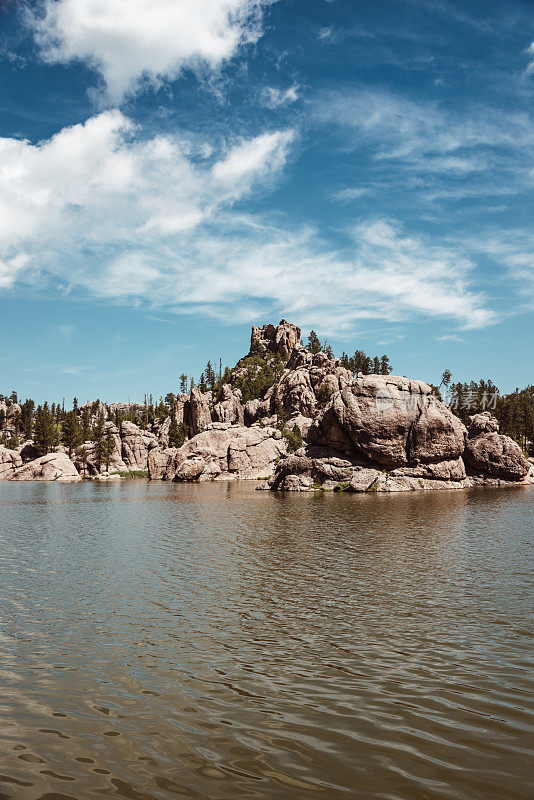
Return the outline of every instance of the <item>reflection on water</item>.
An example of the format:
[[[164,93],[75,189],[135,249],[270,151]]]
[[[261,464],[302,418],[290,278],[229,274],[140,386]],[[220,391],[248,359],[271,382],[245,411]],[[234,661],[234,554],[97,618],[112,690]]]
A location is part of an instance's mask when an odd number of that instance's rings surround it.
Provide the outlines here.
[[[397,496],[289,495],[254,492],[252,484],[175,485],[133,481],[113,484],[0,484],[0,800],[88,800],[92,798],[250,800],[329,798],[439,799],[531,798],[534,794],[531,778],[533,697],[532,544],[534,529],[534,490],[417,493]]]

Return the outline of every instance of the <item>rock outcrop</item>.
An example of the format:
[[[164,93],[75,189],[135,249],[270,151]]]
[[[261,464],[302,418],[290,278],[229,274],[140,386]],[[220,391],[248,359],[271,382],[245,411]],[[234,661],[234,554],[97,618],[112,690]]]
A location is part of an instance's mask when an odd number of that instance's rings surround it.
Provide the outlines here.
[[[498,433],[500,423],[488,412],[470,416],[468,429],[469,433],[465,445],[464,457],[467,464],[474,472],[509,481],[519,481],[526,477],[530,467],[529,463],[523,455],[519,445],[509,437]]]
[[[392,376],[369,375],[358,378],[335,394],[332,401],[333,416],[339,428],[348,436],[356,452],[363,453],[372,463],[391,468],[421,463],[455,460],[463,454],[465,429],[458,418],[432,394],[430,387],[425,383]]]
[[[157,447],[157,437],[152,433],[142,430],[132,422],[126,421],[122,421],[120,429],[121,453],[123,462],[128,470],[135,471],[147,471],[148,453],[151,448]]]
[[[209,398],[196,387],[191,390],[189,401],[189,425],[192,437],[201,432],[211,423],[211,414]]]
[[[59,452],[55,453],[51,453],[28,462],[16,468],[10,480],[25,481],[48,481],[69,482],[80,481],[81,477],[75,466],[66,453]]]
[[[13,479],[16,469],[22,465],[22,459],[19,452],[15,450],[9,449],[2,445],[0,445],[0,480],[9,480]]]
[[[256,326],[252,326],[250,354],[256,354],[263,355],[267,353],[278,354],[283,358],[288,358],[293,351],[301,348],[300,337],[301,339],[301,329],[295,325],[282,319],[278,325],[268,324],[263,325],[261,329]]]
[[[97,463],[94,442],[85,442],[83,459],[77,450],[72,463],[61,451],[39,459],[31,441],[11,450],[0,446],[0,479],[76,479],[74,472],[99,478],[116,476],[123,471],[148,472],[151,479],[190,481],[270,478],[269,487],[276,490],[307,490],[316,488],[388,492],[534,482],[534,465],[526,461],[517,443],[500,433],[498,421],[488,413],[472,415],[467,429],[451,409],[438,399],[429,384],[399,376],[353,374],[347,367],[349,359],[336,359],[330,351],[313,353],[302,345],[300,328],[282,319],[279,324],[252,328],[250,352],[217,382],[210,374],[210,392],[194,387],[189,394],[170,395],[157,405],[87,403],[78,409],[85,430],[93,429],[100,414],[115,444],[107,466]],[[15,434],[21,406],[0,404]],[[12,436],[11,447],[19,440]],[[170,446],[184,441],[181,447]]]
[[[245,479],[265,478],[274,472],[276,461],[288,452],[286,442],[279,430],[268,427],[263,428],[258,426],[247,428],[241,425],[231,425],[227,423],[211,423],[208,429],[196,435],[180,448],[154,449],[149,454],[149,472],[151,479],[182,481],[227,480],[238,478]]]
[[[239,389],[234,390],[230,384],[224,384],[221,390],[221,396],[219,402],[214,405],[211,416],[214,422],[218,422],[244,425],[244,408],[242,402],[242,395]]]

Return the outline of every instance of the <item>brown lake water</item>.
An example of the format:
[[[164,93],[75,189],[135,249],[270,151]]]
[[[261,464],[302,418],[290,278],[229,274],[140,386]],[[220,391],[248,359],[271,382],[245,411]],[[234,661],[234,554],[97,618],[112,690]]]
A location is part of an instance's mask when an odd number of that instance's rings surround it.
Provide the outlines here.
[[[389,800],[514,800],[534,797],[534,659],[533,594],[534,488],[380,495],[280,494],[254,491],[251,483],[186,485],[126,481],[108,484],[0,483],[0,800],[86,800],[112,798],[139,800],[248,800],[370,798]]]

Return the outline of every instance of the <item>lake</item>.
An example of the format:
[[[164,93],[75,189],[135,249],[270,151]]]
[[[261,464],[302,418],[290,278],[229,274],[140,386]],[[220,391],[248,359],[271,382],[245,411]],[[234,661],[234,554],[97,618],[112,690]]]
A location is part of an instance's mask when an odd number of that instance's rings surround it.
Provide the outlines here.
[[[534,689],[533,589],[534,487],[388,495],[281,494],[254,491],[254,483],[172,484],[126,481],[82,484],[0,483],[0,800],[88,800],[93,798],[247,800],[369,798],[389,800],[524,799],[533,797]]]

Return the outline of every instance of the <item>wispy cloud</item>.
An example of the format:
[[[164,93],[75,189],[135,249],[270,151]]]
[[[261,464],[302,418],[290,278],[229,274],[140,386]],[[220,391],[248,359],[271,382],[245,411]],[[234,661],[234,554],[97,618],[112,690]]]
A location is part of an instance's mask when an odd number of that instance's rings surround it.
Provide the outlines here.
[[[340,189],[332,192],[328,195],[332,200],[347,203],[359,198],[370,191],[368,187],[347,187],[349,188]]]
[[[260,97],[262,104],[269,108],[277,108],[277,107],[289,105],[297,101],[299,94],[299,87],[295,84],[285,90],[271,87],[266,87],[262,92]]]
[[[501,109],[476,106],[461,110],[452,110],[434,102],[419,102],[387,91],[363,89],[327,92],[319,95],[315,104],[315,118],[319,124],[334,126],[339,130],[340,148],[361,150],[370,158],[369,168],[392,182],[399,181],[415,190],[420,179],[420,193],[434,193],[434,199],[439,198],[441,191],[454,192],[458,195],[481,195],[517,192],[532,187],[532,176],[524,165],[534,157],[534,121],[528,113],[508,111],[504,115]]]
[[[297,318],[305,325],[319,324],[325,333],[339,332],[364,319],[399,321],[415,318],[444,318],[461,327],[482,327],[496,319],[485,297],[472,286],[474,264],[455,250],[420,236],[408,236],[397,223],[375,219],[352,227],[349,245],[331,244],[315,225],[295,227],[280,215],[272,219],[242,213],[236,205],[256,188],[274,180],[287,163],[294,134],[292,130],[270,132],[248,140],[235,140],[217,153],[177,137],[146,138],[119,111],[109,111],[67,129],[39,145],[12,139],[0,140],[0,153],[5,154],[0,171],[0,256],[7,265],[27,260],[35,271],[26,278],[34,285],[61,285],[64,291],[171,312],[208,314],[229,322],[245,321],[270,309]],[[25,277],[24,269],[7,273],[7,285]],[[60,333],[70,335],[68,325]]]

